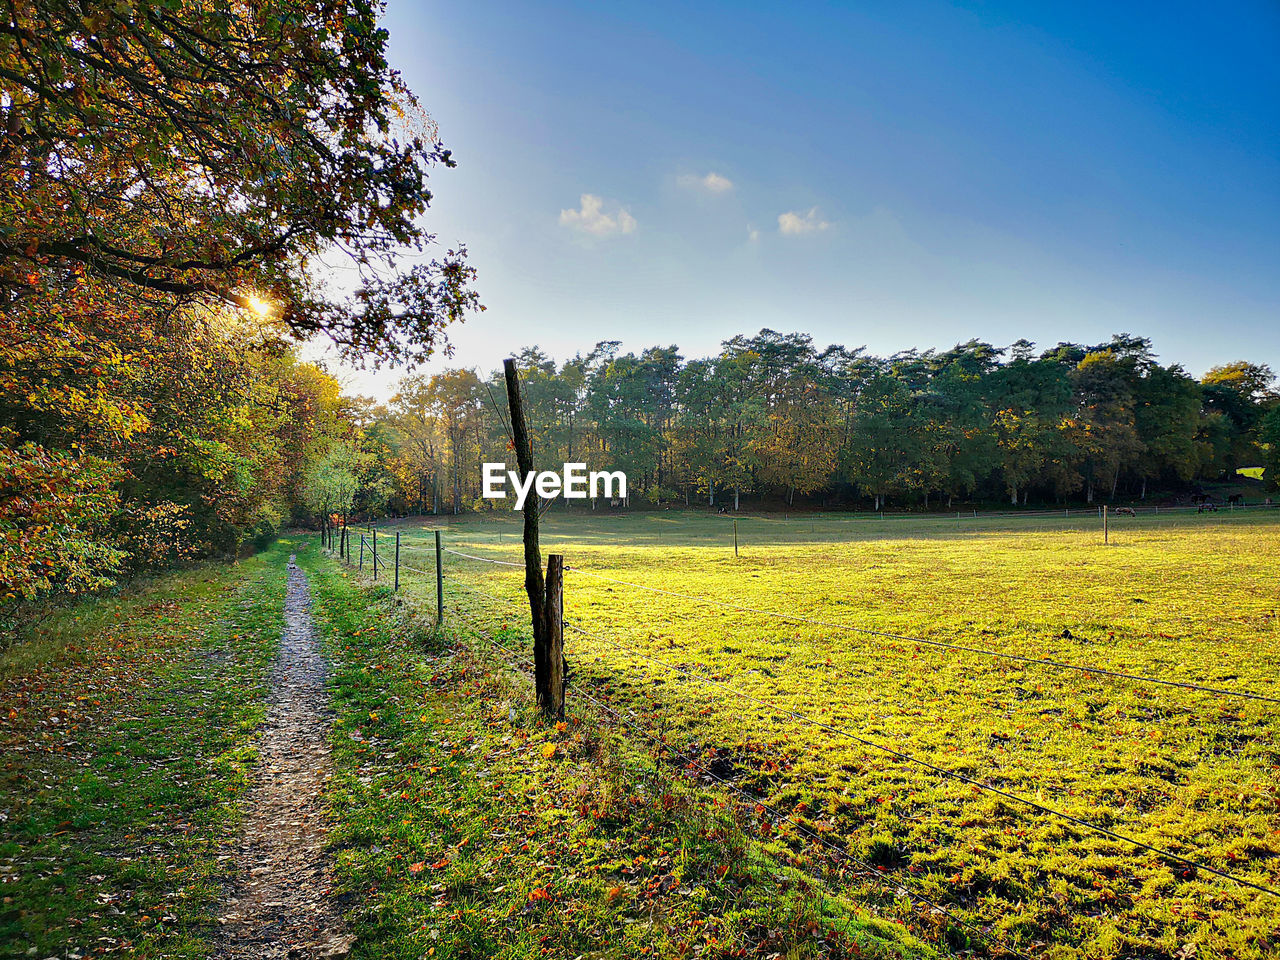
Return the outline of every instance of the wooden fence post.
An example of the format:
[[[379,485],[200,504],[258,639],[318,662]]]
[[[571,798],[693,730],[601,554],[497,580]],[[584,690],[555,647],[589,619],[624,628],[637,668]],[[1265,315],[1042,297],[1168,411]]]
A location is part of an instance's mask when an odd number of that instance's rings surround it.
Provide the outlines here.
[[[734,545],[735,557],[739,557],[738,534],[738,520],[734,518],[733,523]]]
[[[1108,505],[1102,505],[1102,512],[1104,532],[1104,544],[1109,544],[1109,514]]]
[[[373,580],[376,582],[378,578],[378,557],[377,550],[376,527],[373,527],[371,531],[372,541]]]
[[[531,502],[526,502],[523,512],[523,535],[525,570],[525,587],[530,606],[535,672],[535,690],[539,704],[545,712],[548,704],[542,693],[548,689],[547,619],[545,614],[546,590],[541,561],[539,537],[539,506],[536,498]],[[520,478],[522,483],[534,473],[532,444],[523,406],[518,370],[514,358],[506,358],[503,365],[511,419],[512,437]]]
[[[436,573],[437,601],[437,628],[443,621],[443,614],[444,610],[443,599],[442,545],[440,530],[435,530],[435,539]]]
[[[556,718],[564,716],[565,684],[563,646],[563,555],[548,555],[546,578],[546,600],[544,609],[546,621],[546,686],[538,690],[538,698],[544,714]]]
[[[394,591],[398,593],[399,581],[400,557],[400,532],[397,530],[395,540],[395,556],[394,579]]]
[[[363,567],[363,562],[365,550],[365,538],[364,534],[361,534],[360,539],[360,548],[358,570],[362,571]]]

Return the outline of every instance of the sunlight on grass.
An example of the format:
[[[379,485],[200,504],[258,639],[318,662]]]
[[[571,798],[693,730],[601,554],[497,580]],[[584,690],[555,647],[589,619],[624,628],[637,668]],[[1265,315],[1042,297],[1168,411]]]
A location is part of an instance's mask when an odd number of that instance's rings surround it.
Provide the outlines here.
[[[648,587],[834,624],[1280,697],[1274,570],[1280,557],[1280,516],[1251,514],[1142,516],[1112,520],[1112,545],[1104,547],[1097,516],[1000,520],[743,519],[739,523],[741,556],[734,559],[731,525],[721,518],[670,514],[547,519],[543,550],[567,556],[566,611],[566,647],[574,685],[609,694],[679,743],[726,761],[736,782],[974,922],[991,923],[1006,944],[1075,956],[1173,956],[1190,942],[1205,956],[1263,957],[1280,915],[1280,899],[1180,865],[957,782],[805,721],[809,718],[1265,886],[1280,888],[1280,828],[1275,787],[1277,716],[1276,705],[1069,671],[701,604],[590,577],[591,572]],[[524,626],[521,572],[447,556],[450,603],[483,624]],[[452,524],[444,536],[448,547],[496,558],[519,560],[519,523],[506,519]],[[642,658],[656,658],[765,701],[767,708]],[[428,542],[405,529],[401,548],[426,571],[434,558],[415,552]],[[410,575],[407,589],[433,592],[433,579]],[[853,880],[849,891],[875,897],[872,887]]]

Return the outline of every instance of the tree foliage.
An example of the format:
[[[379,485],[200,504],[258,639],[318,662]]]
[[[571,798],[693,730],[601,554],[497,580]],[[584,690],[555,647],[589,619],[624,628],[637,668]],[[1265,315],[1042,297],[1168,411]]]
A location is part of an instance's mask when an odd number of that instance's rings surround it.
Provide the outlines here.
[[[632,490],[646,501],[737,503],[739,494],[791,503],[799,495],[824,503],[927,505],[977,497],[1020,503],[1146,495],[1149,485],[1182,490],[1195,480],[1214,480],[1271,455],[1277,401],[1269,371],[1251,364],[1235,364],[1199,383],[1177,365],[1161,366],[1146,339],[1123,334],[1097,345],[1061,343],[1037,356],[1027,340],[1003,350],[975,340],[946,351],[908,351],[883,359],[837,345],[819,350],[808,336],[765,331],[728,340],[716,357],[684,361],[673,346],[620,355],[616,342],[605,342],[559,366],[534,347],[520,354],[537,456],[550,469],[567,460],[627,472]],[[496,372],[483,379],[472,370],[405,379],[387,411],[399,481],[389,505],[398,510],[460,510],[478,502],[481,462],[507,459],[505,396]]]
[[[397,274],[395,257],[406,248],[421,251],[432,239],[419,222],[431,199],[427,175],[433,164],[454,165],[422,109],[384,55],[388,33],[377,23],[381,5],[363,0],[262,0],[228,5],[179,0],[139,5],[17,0],[0,23],[0,303],[16,306],[32,296],[65,294],[88,279],[149,303],[175,298],[273,310],[294,334],[327,333],[352,359],[415,360],[429,356],[442,340],[442,328],[477,305],[462,249]],[[336,303],[307,270],[318,256],[336,251],[349,255],[360,270],[361,282],[350,300]]]
[[[336,448],[361,453],[368,444],[358,408],[323,369],[297,360],[296,342],[322,333],[353,363],[414,364],[447,347],[445,327],[479,307],[463,249],[421,259],[434,239],[422,222],[432,197],[427,176],[454,163],[424,110],[387,60],[381,4],[364,0],[259,0],[230,4],[169,0],[148,4],[15,0],[0,13],[0,533],[0,621],[11,619],[20,604],[51,594],[96,589],[133,570],[240,552],[315,508],[313,482]],[[345,298],[317,280],[318,269],[345,256],[359,279]],[[346,509],[373,508],[390,487],[383,477],[357,476],[357,494],[338,499]]]

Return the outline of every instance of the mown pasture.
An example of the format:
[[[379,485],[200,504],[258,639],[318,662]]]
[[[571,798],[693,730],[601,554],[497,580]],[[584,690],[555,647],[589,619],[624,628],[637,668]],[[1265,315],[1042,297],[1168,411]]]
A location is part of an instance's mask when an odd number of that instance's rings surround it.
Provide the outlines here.
[[[1280,704],[1022,662],[850,630],[866,630],[1280,698],[1280,640],[1276,624],[1280,513],[1163,514],[1113,519],[1109,546],[1095,515],[982,519],[855,519],[836,515],[742,518],[736,558],[730,519],[674,512],[544,518],[544,551],[566,555],[566,640],[572,709],[587,710],[587,696],[606,697],[647,730],[851,855],[837,883],[892,912],[922,909],[887,893],[872,871],[944,905],[952,915],[988,931],[995,945],[1026,955],[1085,957],[1261,957],[1272,952],[1280,929],[1280,897],[1082,827],[929,768],[920,761],[1264,887],[1280,891]],[[514,641],[526,635],[521,570],[445,555],[448,615]],[[455,522],[443,532],[446,548],[496,559],[519,561],[519,517]],[[402,571],[406,590],[434,591],[432,532],[415,524],[402,527],[402,560],[432,576]],[[812,839],[786,821],[775,828],[779,843],[813,847]],[[943,913],[924,910],[937,932],[957,943],[961,928]]]

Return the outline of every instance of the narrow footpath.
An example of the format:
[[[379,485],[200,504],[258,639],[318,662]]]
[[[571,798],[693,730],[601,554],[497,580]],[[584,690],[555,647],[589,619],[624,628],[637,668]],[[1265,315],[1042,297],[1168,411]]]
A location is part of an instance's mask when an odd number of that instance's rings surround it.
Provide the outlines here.
[[[312,622],[310,584],[291,556],[281,645],[273,671],[267,717],[259,739],[259,762],[250,789],[244,799],[244,826],[237,843],[224,854],[235,869],[218,921],[214,956],[228,960],[343,957],[349,952],[353,939],[344,926],[340,909],[331,894],[332,878],[324,849],[326,832],[322,794],[328,771],[326,666]]]

